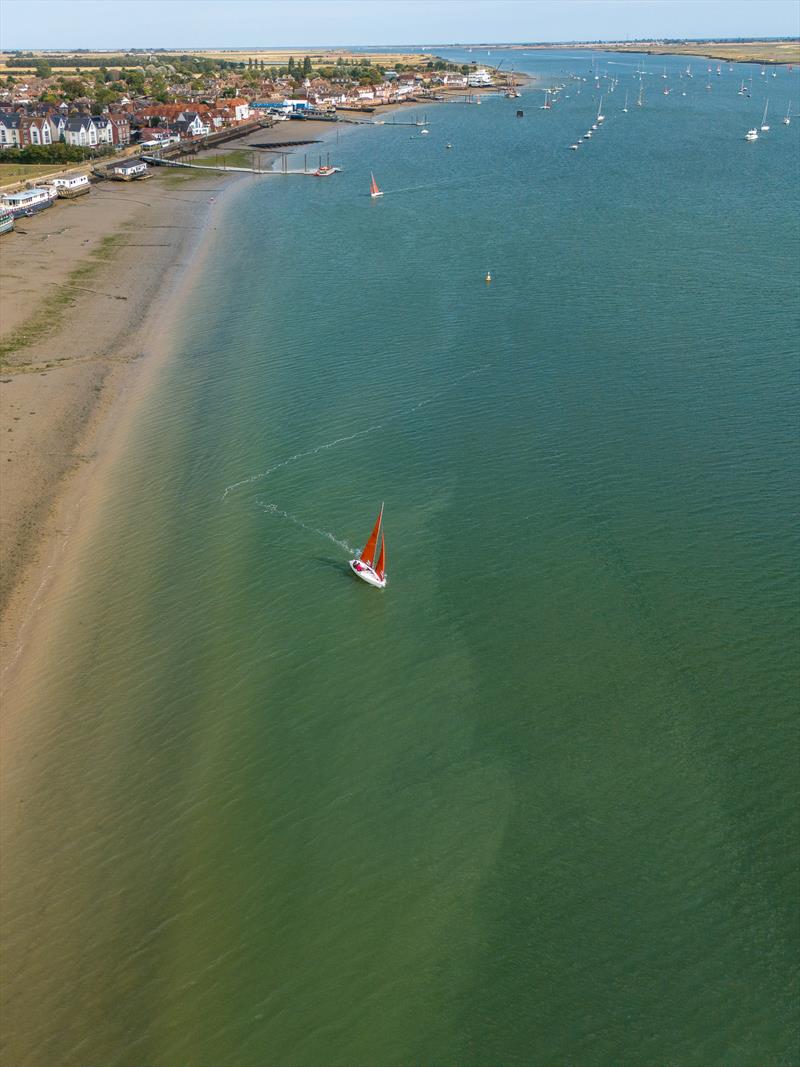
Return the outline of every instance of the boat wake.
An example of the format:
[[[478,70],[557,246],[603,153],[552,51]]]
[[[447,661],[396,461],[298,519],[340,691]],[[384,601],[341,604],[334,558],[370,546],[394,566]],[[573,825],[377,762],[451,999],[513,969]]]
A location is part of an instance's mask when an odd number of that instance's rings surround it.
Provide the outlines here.
[[[283,518],[304,530],[319,536],[342,548],[351,557],[356,556],[359,552],[346,541],[336,537],[333,533],[312,526],[304,522],[296,516],[280,508],[276,504],[261,500],[255,502],[266,512]]]
[[[484,364],[460,376],[442,389],[416,402],[413,406],[406,408],[386,417],[382,422],[373,424],[351,434],[342,436],[308,450],[297,453],[264,470],[248,476],[226,487],[222,496],[223,501],[232,493],[245,486],[264,480],[277,471],[291,464],[378,431],[395,421],[413,414],[450,392],[458,385],[469,378],[488,369],[491,364]]]

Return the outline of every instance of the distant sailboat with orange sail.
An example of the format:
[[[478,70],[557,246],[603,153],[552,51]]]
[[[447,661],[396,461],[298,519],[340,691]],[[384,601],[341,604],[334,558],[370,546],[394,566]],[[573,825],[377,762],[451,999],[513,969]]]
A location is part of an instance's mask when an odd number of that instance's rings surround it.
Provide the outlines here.
[[[371,198],[376,198],[382,196],[383,192],[379,188],[373,174],[371,172],[370,194]]]
[[[384,506],[382,503],[379,514],[371,534],[359,557],[350,560],[349,564],[354,574],[369,584],[378,588],[386,588],[386,559],[385,544],[382,527],[382,519]],[[380,537],[380,552],[376,554],[379,535]]]

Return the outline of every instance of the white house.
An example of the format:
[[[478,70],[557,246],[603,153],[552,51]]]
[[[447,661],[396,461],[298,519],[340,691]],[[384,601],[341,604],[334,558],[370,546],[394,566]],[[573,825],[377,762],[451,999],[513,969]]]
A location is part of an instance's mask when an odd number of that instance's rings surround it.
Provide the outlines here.
[[[471,87],[492,87],[494,83],[489,73],[484,67],[468,75],[468,85]]]
[[[73,146],[94,147],[98,144],[98,134],[97,129],[91,116],[83,115],[73,115],[68,118],[65,126],[64,135],[66,143]]]
[[[113,144],[113,127],[110,119],[106,116],[92,116],[92,121],[97,132],[97,144]]]
[[[22,145],[46,146],[52,143],[52,134],[50,124],[47,118],[42,116],[21,115],[20,120],[20,135]]]
[[[0,111],[0,149],[11,147],[19,147],[21,143],[20,118],[18,114],[13,112],[5,113]]]
[[[237,122],[248,120],[251,116],[251,110],[249,102],[243,98],[236,98],[228,100],[228,106],[234,107],[234,120]]]
[[[184,137],[187,133],[192,136],[206,136],[211,132],[210,127],[201,117],[198,113],[186,110],[180,113],[174,126]]]

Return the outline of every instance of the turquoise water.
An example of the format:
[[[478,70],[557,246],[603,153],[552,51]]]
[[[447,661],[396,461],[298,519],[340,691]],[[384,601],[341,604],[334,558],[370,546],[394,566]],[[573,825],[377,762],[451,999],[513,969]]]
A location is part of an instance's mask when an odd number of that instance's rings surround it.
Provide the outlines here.
[[[568,148],[598,110],[593,81],[567,83],[568,100],[541,112],[541,92],[428,109],[429,137],[410,127],[347,128],[330,147],[343,173],[327,181],[265,179],[223,194],[214,253],[198,282],[173,352],[102,501],[102,526],[83,550],[79,579],[63,595],[47,673],[29,681],[38,726],[19,761],[20,813],[6,818],[14,854],[4,884],[6,1061],[10,1064],[259,1067],[263,1065],[782,1064],[797,1062],[797,525],[798,135],[778,117],[798,104],[798,73],[768,78],[772,131],[751,145],[742,136],[761,116],[764,78],[752,67],[678,81],[684,60],[650,61],[645,108],[634,108],[636,58],[598,57],[621,82],[604,100],[605,126],[575,154]],[[389,586],[382,594],[352,579],[346,561],[365,539],[385,499]],[[514,56],[545,83],[562,70],[589,73],[587,56]],[[373,203],[366,195],[370,169],[387,194]],[[751,101],[735,91],[753,73]],[[674,94],[661,95],[665,62]]]

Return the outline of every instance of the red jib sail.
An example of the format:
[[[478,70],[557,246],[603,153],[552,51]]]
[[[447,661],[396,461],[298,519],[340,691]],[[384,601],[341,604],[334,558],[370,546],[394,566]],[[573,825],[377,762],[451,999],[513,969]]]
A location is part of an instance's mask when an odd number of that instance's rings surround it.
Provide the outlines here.
[[[382,519],[383,507],[382,503],[377,520],[370,536],[360,556],[361,561],[372,567],[374,562],[378,536]]]
[[[374,196],[380,193],[380,190],[375,179],[373,174],[371,172],[370,194]]]
[[[379,557],[374,569],[379,579],[383,580],[385,576],[385,561],[386,557],[385,550],[385,545],[383,532],[381,530],[381,544]]]

